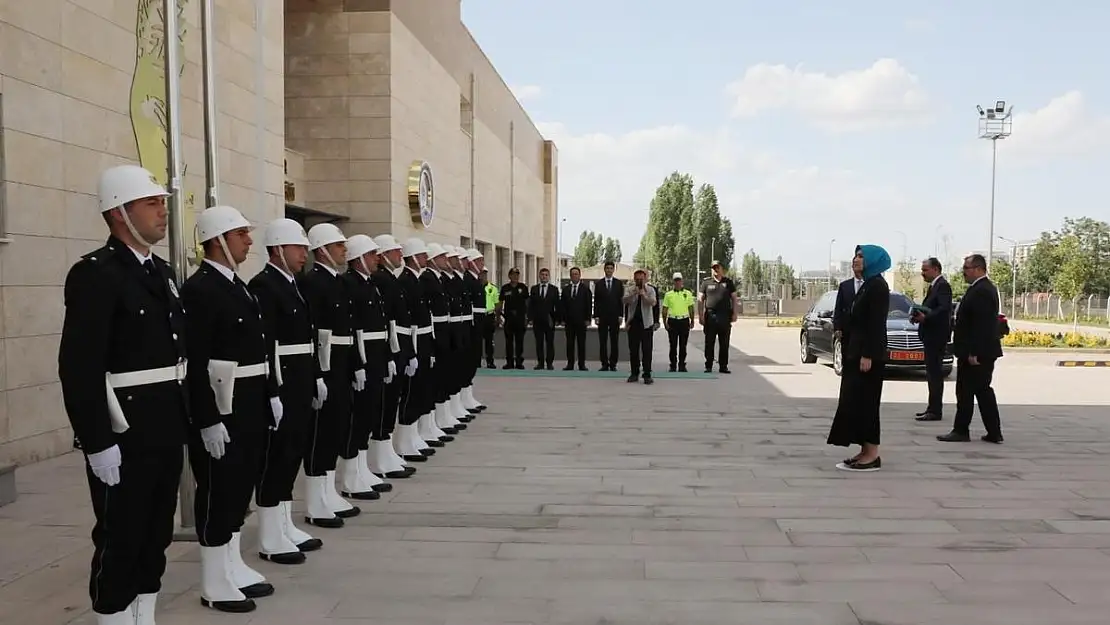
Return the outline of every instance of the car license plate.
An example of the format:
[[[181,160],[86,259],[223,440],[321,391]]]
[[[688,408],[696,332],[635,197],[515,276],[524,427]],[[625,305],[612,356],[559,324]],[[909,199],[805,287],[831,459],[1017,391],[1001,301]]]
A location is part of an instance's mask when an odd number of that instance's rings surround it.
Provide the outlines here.
[[[889,358],[893,361],[924,361],[924,352],[899,351],[892,351]]]

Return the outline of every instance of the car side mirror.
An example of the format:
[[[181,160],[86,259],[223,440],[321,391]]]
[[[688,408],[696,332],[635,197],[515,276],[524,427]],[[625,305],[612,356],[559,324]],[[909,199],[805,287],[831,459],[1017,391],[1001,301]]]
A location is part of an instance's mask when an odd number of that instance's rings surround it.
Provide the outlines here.
[[[833,311],[820,311],[816,314],[817,318],[826,319],[833,317]]]

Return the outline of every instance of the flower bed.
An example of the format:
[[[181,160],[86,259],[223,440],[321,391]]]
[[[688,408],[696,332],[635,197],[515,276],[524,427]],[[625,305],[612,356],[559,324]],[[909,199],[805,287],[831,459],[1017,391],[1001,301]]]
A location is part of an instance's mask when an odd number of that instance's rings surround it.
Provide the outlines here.
[[[768,319],[767,324],[768,327],[802,327],[803,323],[801,318],[794,317],[790,318],[782,317],[774,318]]]
[[[1102,336],[1072,332],[1062,333],[1054,333],[1020,330],[1014,330],[1002,339],[1003,345],[1009,347],[1019,347],[1089,349],[1106,348],[1110,347],[1110,339]]]

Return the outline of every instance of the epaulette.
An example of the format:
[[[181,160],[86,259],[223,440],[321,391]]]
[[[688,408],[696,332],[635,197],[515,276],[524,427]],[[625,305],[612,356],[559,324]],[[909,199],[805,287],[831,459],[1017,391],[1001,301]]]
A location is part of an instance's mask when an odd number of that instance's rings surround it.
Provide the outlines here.
[[[107,261],[114,252],[115,250],[106,245],[82,256],[82,260],[85,261],[96,264],[101,264]]]

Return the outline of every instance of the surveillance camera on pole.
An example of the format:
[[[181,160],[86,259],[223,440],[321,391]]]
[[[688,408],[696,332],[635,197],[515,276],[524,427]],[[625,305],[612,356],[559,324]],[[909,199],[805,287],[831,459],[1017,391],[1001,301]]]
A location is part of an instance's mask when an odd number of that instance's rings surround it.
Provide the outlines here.
[[[1007,110],[1005,100],[997,100],[994,104],[986,109],[980,105],[976,106],[979,117],[979,138],[991,140],[992,144],[992,166],[990,212],[989,235],[987,253],[987,266],[989,272],[993,259],[995,208],[996,182],[997,141],[1009,137],[1012,131],[1012,104]]]

